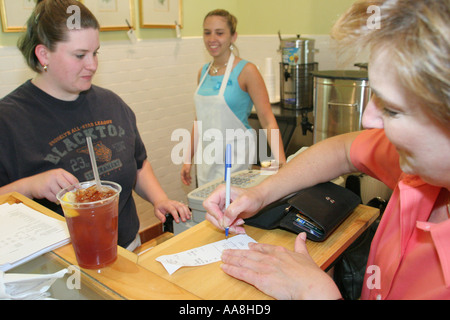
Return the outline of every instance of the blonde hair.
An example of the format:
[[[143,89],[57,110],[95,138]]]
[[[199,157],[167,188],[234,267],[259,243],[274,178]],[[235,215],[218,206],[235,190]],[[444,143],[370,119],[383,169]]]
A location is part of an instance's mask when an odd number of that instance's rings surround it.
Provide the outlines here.
[[[212,16],[219,16],[225,18],[230,29],[231,35],[235,34],[237,30],[237,25],[238,21],[236,17],[227,11],[223,9],[217,9],[210,12],[205,16],[204,21],[209,17]]]
[[[427,108],[442,124],[450,124],[450,25],[448,21],[450,14],[450,0],[365,0],[356,2],[336,23],[332,31],[332,36],[339,41],[342,47],[363,48],[367,47],[374,53],[381,49],[388,50],[397,74],[402,86],[414,97],[421,106]],[[379,14],[379,26],[375,27],[370,24],[369,18],[372,14],[371,8],[376,8]]]

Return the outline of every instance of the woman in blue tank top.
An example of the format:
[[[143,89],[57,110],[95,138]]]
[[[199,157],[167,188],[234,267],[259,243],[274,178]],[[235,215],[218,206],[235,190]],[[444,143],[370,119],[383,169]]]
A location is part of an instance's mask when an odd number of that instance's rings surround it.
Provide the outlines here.
[[[196,142],[204,144],[203,137],[199,136],[199,141],[194,141],[195,133],[202,134],[196,125],[201,123],[203,128],[218,129],[225,134],[226,129],[245,130],[251,129],[248,118],[254,105],[262,128],[267,130],[267,139],[271,145],[273,130],[280,130],[273,114],[263,78],[255,65],[234,55],[234,43],[237,38],[236,26],[237,22],[236,18],[225,10],[214,10],[206,15],[204,22],[204,44],[209,53],[213,57],[213,61],[203,66],[199,71],[198,80],[199,86],[195,94],[196,110],[196,121],[192,129],[191,139],[190,158],[186,158],[181,173],[181,178],[184,184],[190,185],[192,180],[190,173],[192,164],[192,158],[196,151],[194,147]],[[223,176],[224,168],[223,163],[204,164],[210,159],[204,159],[200,162],[197,154],[196,158],[198,185],[203,184]],[[286,162],[281,136],[278,133],[278,138],[271,147],[273,155],[280,165]],[[233,171],[239,170],[244,167],[233,164]],[[225,78],[227,88],[221,90]],[[253,163],[248,163],[243,165],[248,167]]]

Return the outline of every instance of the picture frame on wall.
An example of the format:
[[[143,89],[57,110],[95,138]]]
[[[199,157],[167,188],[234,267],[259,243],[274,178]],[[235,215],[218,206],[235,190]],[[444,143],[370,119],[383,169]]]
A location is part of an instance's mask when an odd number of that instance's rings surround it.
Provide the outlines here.
[[[36,0],[0,0],[0,17],[1,19],[3,32],[21,32],[25,30],[27,21],[30,16],[31,15],[36,4]]]
[[[182,27],[182,0],[139,0],[140,28],[164,28],[175,29],[177,26]]]
[[[81,2],[95,15],[100,24],[100,31],[114,31],[129,30],[131,28],[135,29],[134,0],[78,0]]]
[[[134,0],[78,0],[88,7],[98,20],[100,24],[100,31],[111,31],[128,30],[135,27],[135,19]],[[27,20],[32,13],[36,5],[36,0],[0,0],[0,16],[2,24],[2,28],[4,32],[21,32],[25,30]]]

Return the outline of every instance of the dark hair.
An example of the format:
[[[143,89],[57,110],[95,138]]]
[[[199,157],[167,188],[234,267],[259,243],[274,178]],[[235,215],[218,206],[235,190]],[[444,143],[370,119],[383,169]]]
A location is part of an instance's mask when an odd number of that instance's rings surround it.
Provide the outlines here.
[[[67,34],[69,30],[68,23],[69,18],[75,13],[68,7],[75,6],[79,7],[80,21],[80,25],[81,29],[91,28],[98,29],[100,28],[98,21],[88,8],[78,1],[74,0],[38,0],[34,10],[27,22],[27,29],[18,41],[17,46],[22,53],[29,67],[38,73],[42,72],[42,68],[35,54],[35,48],[40,44],[45,45],[50,51],[54,51],[58,42],[62,42],[67,41]]]

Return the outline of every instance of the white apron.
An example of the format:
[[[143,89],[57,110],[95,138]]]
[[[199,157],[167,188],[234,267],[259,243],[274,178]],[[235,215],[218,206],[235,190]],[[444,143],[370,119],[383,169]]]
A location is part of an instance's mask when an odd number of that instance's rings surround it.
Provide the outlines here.
[[[215,96],[203,96],[198,94],[199,90],[209,73],[211,64],[201,80],[194,96],[196,108],[198,136],[198,141],[196,150],[195,161],[197,165],[197,177],[199,186],[203,185],[218,178],[224,178],[225,168],[225,154],[226,144],[231,144],[232,148],[232,166],[231,171],[235,172],[251,168],[252,164],[256,163],[256,135],[254,130],[248,130],[228,106],[224,97],[225,90],[232,70],[235,57],[231,53],[227,66],[223,80],[220,89],[219,94]]]

